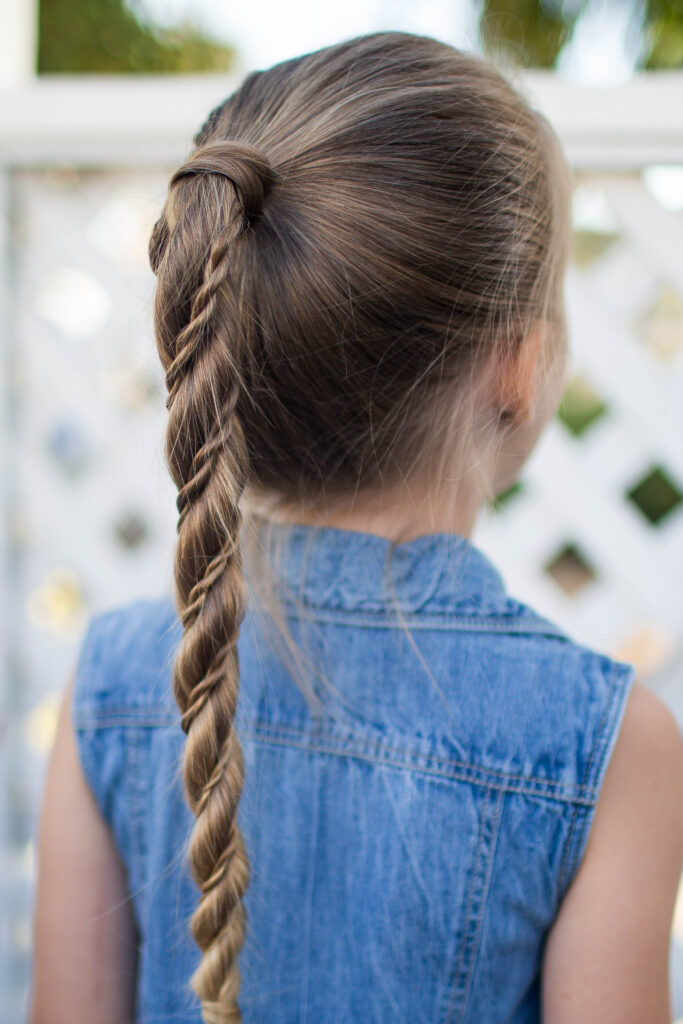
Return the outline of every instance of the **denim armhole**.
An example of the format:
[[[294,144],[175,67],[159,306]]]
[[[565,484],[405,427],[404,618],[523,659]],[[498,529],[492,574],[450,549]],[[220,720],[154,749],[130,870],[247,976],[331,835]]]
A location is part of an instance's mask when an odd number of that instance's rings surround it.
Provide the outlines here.
[[[582,785],[588,799],[575,803],[560,876],[559,889],[562,899],[578,871],[584,856],[598,800],[609,762],[621,728],[627,703],[637,672],[632,664],[615,660],[601,654],[596,654],[607,686],[602,714],[595,731],[595,738],[588,760]]]

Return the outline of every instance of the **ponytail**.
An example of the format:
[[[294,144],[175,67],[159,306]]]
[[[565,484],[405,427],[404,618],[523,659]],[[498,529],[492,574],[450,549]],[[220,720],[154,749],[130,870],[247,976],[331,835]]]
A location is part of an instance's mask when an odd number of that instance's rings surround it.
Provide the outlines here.
[[[244,779],[243,752],[233,726],[238,700],[239,664],[236,644],[246,604],[239,536],[241,522],[240,499],[247,479],[248,454],[236,407],[241,384],[240,361],[247,328],[240,313],[231,267],[235,249],[242,244],[251,220],[259,215],[272,176],[268,163],[254,148],[241,142],[202,145],[172,176],[166,206],[153,231],[149,248],[150,262],[158,278],[155,306],[155,332],[168,388],[167,463],[177,488],[178,534],[175,558],[175,599],[184,631],[173,667],[173,688],[185,734],[184,781],[188,803],[196,818],[189,846],[190,868],[202,895],[189,924],[203,956],[189,984],[200,999],[206,1024],[233,1024],[240,1021],[238,954],[244,942],[246,921],[243,898],[249,882],[249,862],[236,817]]]

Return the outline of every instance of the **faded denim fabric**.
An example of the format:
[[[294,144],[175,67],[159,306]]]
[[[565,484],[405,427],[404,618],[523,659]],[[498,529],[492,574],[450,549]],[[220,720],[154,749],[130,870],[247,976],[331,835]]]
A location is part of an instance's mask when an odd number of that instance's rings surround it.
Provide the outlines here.
[[[427,534],[397,547],[391,575],[407,636],[381,583],[389,541],[369,533],[296,525],[277,577],[305,602],[309,623],[286,598],[291,633],[325,672],[333,691],[317,678],[314,687],[328,709],[315,716],[267,636],[263,619],[248,609],[238,640],[241,680],[237,726],[245,757],[246,781],[238,814],[253,872],[246,897],[249,933],[240,958],[244,1024],[535,1024],[540,1021],[540,968],[546,935],[581,861],[601,786],[636,669],[574,642],[558,627],[507,594],[500,574],[471,540],[447,533]],[[187,983],[200,958],[187,924],[199,897],[185,857],[194,818],[185,803],[182,781],[183,734],[171,688],[171,664],[182,630],[170,595],[108,609],[91,617],[79,654],[72,714],[82,766],[126,866],[140,938],[137,1020],[142,1024],[201,1021],[199,1003]]]

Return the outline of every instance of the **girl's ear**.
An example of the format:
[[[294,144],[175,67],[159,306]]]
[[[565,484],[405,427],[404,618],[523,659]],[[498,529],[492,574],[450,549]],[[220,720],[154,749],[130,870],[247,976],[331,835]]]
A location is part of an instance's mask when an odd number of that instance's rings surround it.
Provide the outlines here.
[[[490,398],[499,409],[503,411],[507,420],[517,424],[521,424],[533,419],[537,396],[537,370],[540,354],[546,339],[548,324],[540,320],[535,322],[514,351],[507,350],[502,353],[496,353],[489,365],[489,382],[487,391]]]

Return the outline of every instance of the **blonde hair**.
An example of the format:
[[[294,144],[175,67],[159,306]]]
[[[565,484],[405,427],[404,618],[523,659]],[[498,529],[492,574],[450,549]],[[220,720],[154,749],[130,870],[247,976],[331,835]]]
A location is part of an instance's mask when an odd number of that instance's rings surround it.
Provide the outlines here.
[[[241,542],[261,500],[281,509],[323,503],[403,480],[447,481],[454,450],[468,446],[480,365],[495,351],[514,353],[534,321],[543,319],[562,332],[562,275],[568,248],[568,204],[562,201],[566,168],[553,130],[504,75],[482,59],[427,37],[389,31],[359,37],[248,75],[237,91],[214,109],[194,139],[194,152],[171,177],[168,195],[149,242],[150,261],[158,279],[155,300],[155,335],[168,386],[167,462],[178,489],[178,537],[175,560],[175,598],[184,631],[173,667],[173,686],[185,734],[184,785],[196,820],[189,846],[191,870],[202,895],[190,925],[203,956],[191,980],[207,1024],[240,1022],[238,954],[244,943],[249,862],[236,817],[245,774],[242,752],[233,724],[238,698],[239,667],[236,643],[248,600]]]

